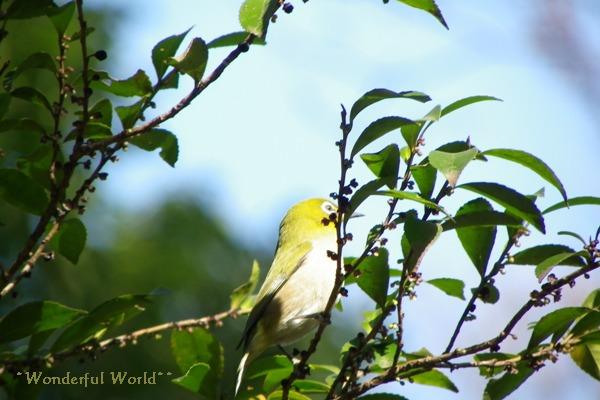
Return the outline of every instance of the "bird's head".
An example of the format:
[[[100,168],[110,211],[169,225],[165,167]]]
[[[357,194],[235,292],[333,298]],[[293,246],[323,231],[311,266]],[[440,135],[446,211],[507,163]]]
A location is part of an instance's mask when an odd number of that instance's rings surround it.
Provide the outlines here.
[[[290,208],[283,220],[281,224],[280,233],[285,234],[299,238],[310,239],[335,234],[335,225],[332,220],[337,216],[337,207],[332,201],[322,198],[314,198],[299,202]]]

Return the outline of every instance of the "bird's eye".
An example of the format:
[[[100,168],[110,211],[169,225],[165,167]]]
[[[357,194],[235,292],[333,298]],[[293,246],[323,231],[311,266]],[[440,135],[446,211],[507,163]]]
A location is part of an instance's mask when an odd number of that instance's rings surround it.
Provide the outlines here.
[[[335,207],[329,202],[324,202],[321,207],[323,211],[327,214],[330,214],[335,212]]]

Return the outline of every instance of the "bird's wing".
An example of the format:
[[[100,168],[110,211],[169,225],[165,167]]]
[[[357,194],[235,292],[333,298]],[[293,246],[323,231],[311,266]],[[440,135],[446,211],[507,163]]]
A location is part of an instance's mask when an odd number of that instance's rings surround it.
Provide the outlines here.
[[[312,248],[312,242],[306,241],[294,246],[290,248],[281,248],[278,246],[273,263],[257,296],[256,302],[249,316],[240,342],[238,346],[242,345],[245,352],[250,342],[256,331],[256,327],[258,322],[262,317],[268,306],[277,293],[281,288],[297,270],[305,260],[307,255]]]

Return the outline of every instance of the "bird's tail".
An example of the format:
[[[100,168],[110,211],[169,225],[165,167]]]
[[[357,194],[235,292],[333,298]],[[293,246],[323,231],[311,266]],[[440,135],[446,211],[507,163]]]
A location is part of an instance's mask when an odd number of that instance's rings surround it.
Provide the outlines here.
[[[241,360],[238,367],[238,372],[235,390],[235,396],[237,396],[241,384],[248,359],[250,355],[250,352],[246,352],[241,359]]]

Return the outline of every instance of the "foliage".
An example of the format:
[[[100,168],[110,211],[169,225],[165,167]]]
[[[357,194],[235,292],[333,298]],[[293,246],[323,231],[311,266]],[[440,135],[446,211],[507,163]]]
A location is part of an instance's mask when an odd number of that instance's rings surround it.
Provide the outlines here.
[[[571,205],[599,205],[600,199],[592,196],[569,198],[562,182],[546,163],[527,151],[501,148],[481,151],[470,140],[450,142],[424,154],[424,140],[429,129],[450,113],[479,102],[499,100],[491,96],[469,96],[445,106],[436,105],[420,117],[386,115],[368,123],[355,135],[362,111],[383,100],[398,99],[427,103],[432,98],[421,92],[377,88],[367,92],[341,113],[341,138],[336,143],[340,158],[339,188],[331,195],[338,202],[337,233],[337,280],[320,324],[307,349],[297,354],[295,362],[278,355],[257,360],[248,371],[247,380],[262,382],[246,390],[241,396],[272,399],[306,399],[314,395],[331,399],[356,398],[386,382],[410,382],[459,392],[443,369],[479,368],[488,383],[482,397],[500,400],[514,391],[547,361],[567,353],[584,372],[600,381],[600,290],[593,291],[581,306],[570,306],[551,311],[532,324],[530,342],[517,354],[498,353],[499,346],[531,309],[560,301],[562,289],[599,268],[599,230],[586,241],[575,232],[562,232],[582,240],[582,248],[576,250],[560,244],[544,244],[513,252],[518,243],[531,233],[530,227],[543,234],[547,231],[545,216]],[[52,26],[53,49],[35,49],[17,60],[2,60],[0,75],[4,86],[0,95],[1,141],[0,205],[19,221],[19,247],[3,249],[0,288],[1,311],[0,328],[0,382],[8,396],[35,397],[25,393],[18,373],[53,370],[73,357],[96,357],[113,347],[126,347],[142,338],[170,331],[170,350],[179,372],[172,383],[205,399],[218,398],[231,392],[225,368],[228,352],[212,329],[252,309],[260,270],[255,261],[248,281],[234,289],[223,311],[200,317],[133,328],[127,323],[155,305],[158,293],[118,294],[86,310],[48,299],[6,305],[23,281],[57,255],[78,265],[93,226],[87,228],[81,217],[88,211],[87,199],[108,176],[106,169],[129,144],[147,151],[160,150],[159,156],[172,167],[177,163],[179,148],[176,134],[159,127],[184,109],[223,73],[251,44],[265,44],[268,28],[277,11],[292,12],[292,4],[275,0],[244,0],[238,17],[244,32],[229,33],[207,43],[200,37],[191,38],[185,51],[179,51],[190,30],[164,38],[152,49],[153,74],[140,69],[128,78],[114,78],[96,66],[107,58],[106,50],[92,48],[92,32],[81,0],[68,1],[58,7],[52,0],[14,0],[2,6],[0,41],[10,39],[12,24],[45,21]],[[451,235],[454,230],[480,281],[465,298],[465,283],[451,276],[425,281],[448,295],[467,302],[444,351],[435,355],[428,350],[404,348],[404,312],[407,300],[414,298],[422,280],[421,263],[441,235]],[[533,272],[541,284],[496,337],[458,349],[454,346],[464,324],[475,319],[476,303],[496,304],[502,295],[495,283],[512,265],[535,265]],[[341,347],[339,362],[330,360],[334,365],[308,362],[319,346],[338,296],[354,283],[372,300],[375,308],[364,317],[363,330]],[[488,156],[503,159],[531,170],[557,190],[563,200],[540,211],[537,196],[514,190],[503,181],[461,182],[464,171],[477,165],[483,169]],[[374,225],[362,252],[355,257],[344,256],[344,247],[353,237],[348,230],[350,218],[368,198],[382,203],[383,222]],[[150,119],[145,118],[159,92],[178,87],[180,78],[193,80],[193,88],[176,105]],[[442,12],[434,0],[398,0],[403,4],[425,11],[447,28]],[[349,175],[359,157],[375,178],[361,186]],[[206,71],[212,48],[234,47],[212,71]],[[471,197],[453,212],[442,204],[457,191]],[[32,71],[53,79],[55,91],[24,78]],[[399,245],[390,244],[383,235],[396,228],[402,233]],[[390,266],[390,253],[396,250],[403,252],[399,270]],[[397,133],[397,140],[374,152],[364,152]],[[572,271],[559,277],[552,270],[557,265],[574,266]],[[395,394],[367,394],[361,398],[404,399]],[[500,257],[491,262],[491,254],[502,238]],[[36,112],[18,113],[18,107],[36,108]],[[498,226],[507,226],[505,239]]]

